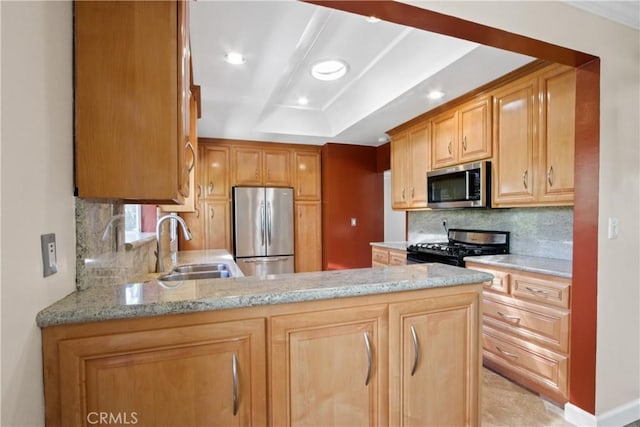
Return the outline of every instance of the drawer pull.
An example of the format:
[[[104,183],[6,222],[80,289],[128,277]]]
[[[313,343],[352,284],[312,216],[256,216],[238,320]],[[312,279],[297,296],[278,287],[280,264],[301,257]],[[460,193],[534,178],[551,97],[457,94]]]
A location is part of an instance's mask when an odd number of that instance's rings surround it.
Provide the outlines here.
[[[372,354],[371,345],[369,339],[368,333],[364,332],[365,349],[366,349],[368,364],[365,382],[365,386],[368,386],[369,382],[370,382],[372,366]]]
[[[524,288],[534,294],[542,296],[546,298],[548,297],[548,292],[544,290],[533,288],[528,286]]]
[[[502,288],[502,279],[496,279],[498,278],[494,279],[490,282],[490,286],[493,287],[497,287]]]
[[[238,370],[237,363],[238,365],[237,355],[234,353],[232,356],[232,377],[233,381],[232,392],[233,412],[233,416],[237,416],[238,410]]]
[[[415,329],[413,325],[411,325],[410,328],[411,333],[413,342],[414,350],[414,359],[411,371],[411,376],[414,376],[415,373],[417,368],[419,357],[419,344],[417,335]]]
[[[512,358],[517,359],[519,356],[513,353],[508,352],[501,349],[500,347],[496,346],[496,349],[502,354],[508,357]]]
[[[520,319],[519,317],[503,313],[498,311],[497,314],[499,315],[506,320],[507,320],[513,323],[519,323]]]

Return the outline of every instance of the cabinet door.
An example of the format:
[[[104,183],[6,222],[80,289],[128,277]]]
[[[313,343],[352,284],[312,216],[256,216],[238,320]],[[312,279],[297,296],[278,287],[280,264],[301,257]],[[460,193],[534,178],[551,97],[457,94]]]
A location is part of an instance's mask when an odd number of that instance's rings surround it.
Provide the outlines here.
[[[536,99],[537,89],[536,79],[525,79],[504,87],[494,94],[493,122],[494,126],[494,157],[497,164],[492,168],[494,180],[493,189],[493,203],[497,206],[517,205],[534,201],[534,185],[535,181],[534,158],[534,151],[538,145],[534,131],[537,103]]]
[[[321,202],[296,202],[295,205],[295,272],[301,272],[322,271],[322,261]]]
[[[457,163],[457,143],[456,139],[457,133],[457,115],[455,111],[450,111],[435,117],[432,121],[432,135],[431,158],[431,169],[435,169],[453,165]]]
[[[321,198],[321,156],[320,152],[294,152],[294,172],[295,200],[314,200],[319,201]]]
[[[61,426],[85,426],[98,413],[106,412],[120,417],[118,424],[202,426],[266,426],[266,378],[265,329],[264,318],[215,324],[181,327],[64,340],[58,346],[60,365]]]
[[[232,253],[231,234],[231,205],[229,201],[204,201],[205,227],[205,249],[225,249]]]
[[[225,147],[207,144],[202,147],[201,153],[202,163],[201,161],[203,171],[200,184],[201,186],[200,192],[204,198],[222,200],[230,198],[229,174],[229,149]]]
[[[185,221],[192,235],[192,240],[185,240],[183,233],[178,233],[178,248],[180,251],[189,250],[201,250],[206,249],[206,236],[205,230],[206,230],[204,201],[199,201],[196,206],[194,212],[188,212],[180,213],[180,215]]]
[[[410,173],[409,193],[411,201],[410,208],[426,208],[427,204],[427,193],[426,174],[429,169],[429,136],[430,130],[428,124],[409,131],[409,150],[408,163],[410,166],[409,174]]]
[[[539,188],[542,193],[538,196],[542,202],[553,202],[553,204],[572,204],[574,192],[574,158],[575,136],[575,69],[568,67],[559,67],[541,76],[540,81],[541,98],[540,133],[540,181]]]
[[[392,209],[401,209],[406,208],[409,204],[409,195],[406,188],[409,150],[409,137],[408,133],[404,132],[393,136],[390,144],[391,170],[391,187]]]
[[[459,123],[459,159],[460,163],[464,163],[484,159],[491,157],[491,108],[490,97],[486,97],[463,105],[458,111]]]
[[[258,186],[262,185],[262,151],[260,148],[246,147],[233,147],[231,151],[232,172],[233,176],[231,185],[253,185]]]
[[[272,353],[271,365],[272,426],[377,426],[386,423],[387,386],[385,370],[386,362],[386,336],[384,330],[385,305],[332,310],[272,317]]]
[[[266,186],[287,187],[291,185],[290,158],[290,152],[283,150],[266,150],[263,152],[264,164],[263,170],[264,185]]]
[[[403,426],[462,426],[479,425],[479,401],[472,396],[478,396],[480,372],[479,307],[479,294],[471,293],[389,305],[390,374],[390,425]]]
[[[179,179],[178,183],[180,192],[185,198],[189,197],[190,187],[189,177],[190,173],[195,166],[196,157],[195,148],[190,139],[190,100],[191,96],[190,87],[190,61],[189,26],[189,11],[188,2],[178,1],[177,3],[178,26],[177,31],[178,39],[177,60],[178,68],[177,73],[178,85],[178,163],[180,170]]]

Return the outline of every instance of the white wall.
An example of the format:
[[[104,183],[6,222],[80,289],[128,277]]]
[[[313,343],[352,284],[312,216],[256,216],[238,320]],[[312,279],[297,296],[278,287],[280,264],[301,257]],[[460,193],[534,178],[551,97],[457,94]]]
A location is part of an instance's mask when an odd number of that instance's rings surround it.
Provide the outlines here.
[[[391,207],[391,171],[385,171],[383,175],[384,181],[384,242],[402,242],[406,240],[406,215],[405,211],[394,211]]]
[[[2,426],[39,426],[44,424],[44,405],[40,330],[34,322],[37,312],[75,289],[75,247],[72,144],[72,8],[70,2],[11,2],[1,1],[2,98],[1,163],[2,232],[1,299],[2,379],[1,386]],[[40,249],[40,234],[56,233],[58,256],[58,274],[43,279]]]
[[[468,2],[424,1],[406,1],[418,6],[595,55],[601,58],[601,78],[599,212],[598,283],[596,378],[596,414],[601,414],[631,403],[637,407],[640,402],[640,320],[639,304],[640,296],[640,238],[640,131],[638,121],[640,114],[640,36],[639,31],[593,15],[558,1],[521,2],[517,1],[504,2],[472,1]],[[609,217],[619,217],[620,235],[616,240],[607,240],[607,222]]]

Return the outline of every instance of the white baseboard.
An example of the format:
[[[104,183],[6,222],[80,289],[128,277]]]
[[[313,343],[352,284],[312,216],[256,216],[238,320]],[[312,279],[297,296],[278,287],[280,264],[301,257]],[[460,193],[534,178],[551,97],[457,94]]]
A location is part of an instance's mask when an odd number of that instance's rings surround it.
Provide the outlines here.
[[[622,427],[640,419],[640,398],[599,415],[593,415],[570,403],[567,403],[564,408],[564,419],[570,423],[580,427]]]

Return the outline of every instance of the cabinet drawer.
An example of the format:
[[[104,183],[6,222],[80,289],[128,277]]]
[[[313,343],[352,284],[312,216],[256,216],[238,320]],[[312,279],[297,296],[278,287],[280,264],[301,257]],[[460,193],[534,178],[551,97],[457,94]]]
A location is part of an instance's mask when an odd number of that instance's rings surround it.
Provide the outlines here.
[[[466,262],[466,267],[471,269],[488,273],[494,275],[493,281],[484,282],[484,289],[487,290],[507,294],[509,293],[510,273],[498,270],[485,268],[479,266],[470,262]]]
[[[569,334],[569,312],[565,310],[552,308],[529,303],[512,298],[496,296],[486,294],[483,303],[483,323],[504,331],[518,336],[524,339],[533,341],[550,348],[568,354]]]
[[[549,279],[544,276],[529,274],[517,274],[513,273],[511,279],[511,292],[514,297],[557,306],[565,308],[569,308],[570,300],[570,280],[561,278],[553,279]]]
[[[389,250],[388,255],[389,259],[388,261],[389,265],[406,265],[406,252],[402,251],[399,251]]]
[[[513,379],[532,389],[547,395],[557,401],[566,401],[567,392],[568,360],[566,356],[501,333],[485,326],[483,330],[483,355],[486,365],[507,374]]]
[[[372,247],[372,263],[378,263],[386,265],[390,264],[389,263],[389,252],[388,250],[375,247]]]

